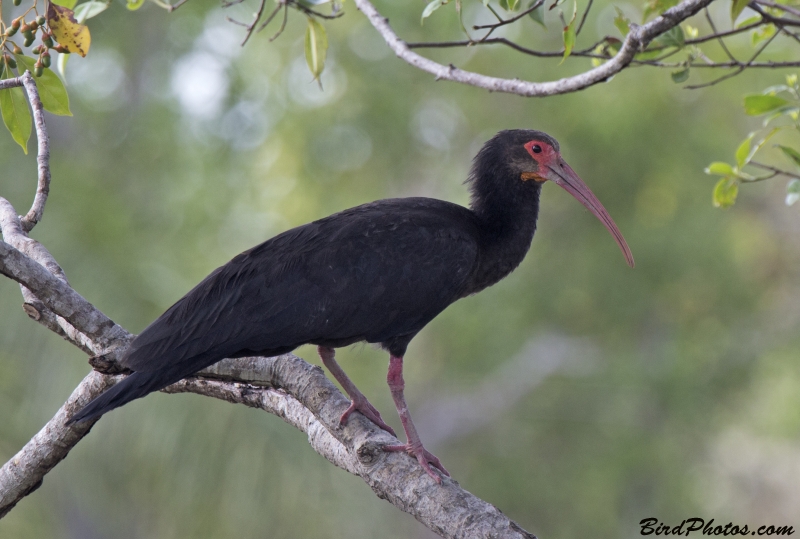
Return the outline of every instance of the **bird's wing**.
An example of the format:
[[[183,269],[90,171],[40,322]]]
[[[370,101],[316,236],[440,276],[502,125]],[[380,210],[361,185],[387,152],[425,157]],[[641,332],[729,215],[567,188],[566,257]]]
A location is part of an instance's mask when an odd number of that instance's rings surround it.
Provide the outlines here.
[[[461,295],[478,257],[477,235],[467,209],[430,199],[400,199],[361,206],[286,232],[238,256],[215,271],[143,331],[132,344],[122,363],[136,371],[150,371],[185,363],[181,369],[192,373],[224,357],[264,351],[290,350],[303,343],[325,341],[366,340],[377,343],[391,337],[415,333]]]

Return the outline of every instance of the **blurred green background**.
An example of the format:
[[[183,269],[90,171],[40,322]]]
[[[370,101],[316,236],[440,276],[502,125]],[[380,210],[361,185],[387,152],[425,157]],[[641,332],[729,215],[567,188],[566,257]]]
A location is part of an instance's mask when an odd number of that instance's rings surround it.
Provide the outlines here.
[[[119,3],[92,21],[93,47],[86,59],[70,58],[67,74],[74,118],[49,117],[53,181],[45,218],[32,234],[54,253],[76,290],[130,331],[138,332],[216,267],[246,248],[290,227],[378,198],[423,195],[467,204],[464,180],[476,149],[500,128],[540,128],[559,139],[565,158],[593,189],[626,236],[638,263],[631,271],[601,223],[562,190],[545,186],[539,227],[531,252],[519,269],[503,282],[446,310],[412,342],[407,357],[407,397],[424,439],[464,488],[487,500],[541,538],[636,537],[640,519],[655,517],[672,525],[692,516],[754,526],[800,524],[800,214],[783,204],[783,179],[743,187],[737,206],[725,212],[711,207],[712,179],[701,171],[712,160],[732,160],[733,149],[761,120],[744,116],[740,96],[783,82],[784,71],[753,71],[703,91],[688,91],[671,82],[669,72],[637,68],[575,95],[529,100],[439,81],[398,61],[349,1],[342,19],[327,23],[331,49],[320,92],[303,59],[304,17],[292,12],[285,34],[269,44],[271,27],[240,49],[243,30],[225,21],[225,14],[247,19],[253,4],[222,11],[211,1],[192,0],[170,16],[151,4],[130,14]],[[432,537],[416,520],[374,496],[361,480],[335,468],[311,450],[303,435],[271,415],[200,396],[155,394],[112,413],[0,525],[2,539]],[[90,369],[83,354],[24,315],[18,287],[6,279],[0,281],[0,456],[3,463],[38,431]],[[589,60],[539,61],[496,47],[430,52],[432,58],[501,76],[547,81],[588,68]],[[339,352],[341,365],[395,428],[400,428],[385,381],[387,354],[361,344]],[[459,38],[459,25],[449,5],[419,26],[423,4],[384,0],[377,5],[406,40]],[[2,134],[0,193],[24,213],[35,191],[35,160]],[[506,34],[528,45],[559,49],[558,22],[548,34],[526,19]],[[614,32],[612,3],[597,3],[577,47]],[[483,20],[477,1],[466,5],[465,21]],[[712,11],[724,22],[730,5],[719,1]],[[747,35],[732,44],[736,51],[750,51]],[[640,5],[618,4],[636,21]],[[296,353],[319,365],[313,347]],[[693,72],[690,83],[709,76]],[[775,55],[788,52],[779,40]]]

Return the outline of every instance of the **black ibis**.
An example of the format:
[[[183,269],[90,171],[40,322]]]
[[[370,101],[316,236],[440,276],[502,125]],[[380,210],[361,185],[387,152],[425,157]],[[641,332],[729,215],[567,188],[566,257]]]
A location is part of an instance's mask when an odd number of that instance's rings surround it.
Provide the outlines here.
[[[415,457],[427,473],[440,483],[441,478],[432,468],[449,475],[438,459],[424,448],[412,421],[404,397],[403,358],[410,340],[428,323],[454,301],[480,291],[504,278],[521,263],[531,244],[536,227],[541,187],[549,180],[568,191],[602,222],[614,237],[631,268],[635,262],[622,234],[600,202],[561,156],[558,143],[546,133],[530,130],[505,130],[490,139],[476,155],[468,181],[471,193],[470,208],[431,198],[386,199],[358,206],[285,232],[245,252],[218,268],[137,336],[120,362],[134,372],[72,416],[70,423],[91,420],[130,401],[166,387],[226,357],[273,356],[288,352],[304,344],[316,344],[322,361],[348,394],[352,403],[340,418],[342,423],[356,410],[390,433],[395,434],[335,361],[335,349],[361,341],[378,344],[390,354],[387,381],[408,441],[404,444],[384,446],[385,451],[404,451]]]

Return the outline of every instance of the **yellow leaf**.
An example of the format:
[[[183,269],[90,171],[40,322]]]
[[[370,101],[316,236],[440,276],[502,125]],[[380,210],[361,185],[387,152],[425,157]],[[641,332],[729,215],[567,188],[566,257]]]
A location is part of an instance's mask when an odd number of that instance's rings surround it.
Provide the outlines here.
[[[91,37],[88,27],[77,22],[74,16],[74,12],[67,8],[54,4],[50,2],[47,12],[47,22],[57,42],[65,47],[72,53],[76,53],[84,57],[88,52],[91,41]]]

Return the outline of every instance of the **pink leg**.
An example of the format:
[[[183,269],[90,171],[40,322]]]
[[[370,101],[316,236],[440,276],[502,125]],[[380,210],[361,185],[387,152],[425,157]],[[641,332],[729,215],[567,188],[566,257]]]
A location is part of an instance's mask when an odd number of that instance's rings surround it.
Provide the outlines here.
[[[402,373],[403,363],[403,358],[391,355],[390,364],[387,377],[387,381],[407,438],[407,443],[400,445],[386,445],[383,449],[391,452],[404,451],[415,457],[423,468],[437,483],[441,483],[441,477],[432,469],[430,464],[446,476],[450,476],[437,457],[425,450],[413,423],[404,398],[404,381]]]
[[[358,411],[382,429],[394,435],[394,430],[383,421],[379,412],[356,387],[335,360],[335,349],[319,346],[318,352],[324,364],[334,377],[342,386],[350,398],[351,403],[347,410],[343,413],[340,419],[340,425],[344,423],[353,411]]]

